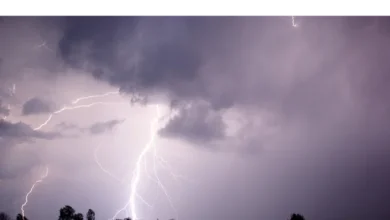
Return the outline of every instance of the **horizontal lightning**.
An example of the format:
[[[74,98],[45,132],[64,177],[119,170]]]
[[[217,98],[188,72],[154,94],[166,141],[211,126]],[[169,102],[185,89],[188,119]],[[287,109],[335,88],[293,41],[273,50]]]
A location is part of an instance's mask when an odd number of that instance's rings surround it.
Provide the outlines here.
[[[76,104],[80,101],[90,99],[96,98],[100,98],[112,95],[118,95],[119,93],[119,91],[114,91],[116,92],[109,92],[102,94],[88,96],[82,97],[76,99],[71,102],[72,104]]]
[[[51,120],[54,115],[57,114],[61,113],[65,111],[73,110],[83,108],[89,108],[96,105],[108,105],[121,104],[125,104],[125,102],[94,102],[94,103],[82,105],[72,106],[66,106],[50,114],[46,121],[41,124],[35,128],[33,129],[35,130],[39,130],[43,127],[47,125]]]

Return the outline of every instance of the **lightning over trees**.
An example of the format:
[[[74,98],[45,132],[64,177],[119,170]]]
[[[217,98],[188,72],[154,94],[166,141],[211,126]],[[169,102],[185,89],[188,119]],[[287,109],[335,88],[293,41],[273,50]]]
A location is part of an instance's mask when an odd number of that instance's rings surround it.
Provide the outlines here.
[[[16,220],[28,220],[28,218],[27,217],[22,215],[22,214],[19,213],[16,218]]]
[[[26,216],[25,215],[25,211],[24,208],[28,203],[28,198],[29,196],[33,191],[37,184],[41,183],[48,175],[49,173],[49,168],[50,167],[46,166],[46,170],[44,174],[42,175],[40,179],[39,179],[34,183],[29,191],[26,195],[25,198],[25,202],[22,204],[21,209],[22,213],[22,217]]]
[[[81,213],[76,213],[76,210],[72,207],[68,205],[67,205],[60,209],[60,214],[58,220],[83,220],[85,216]],[[306,220],[304,216],[302,214],[294,213],[290,216],[289,220]],[[86,220],[95,220],[95,212],[91,209],[90,208],[87,212],[86,216]],[[12,218],[4,212],[0,212],[0,220],[11,220]],[[16,215],[16,220],[28,220],[26,217],[21,214]],[[126,217],[122,219],[115,218],[112,220],[130,220],[135,219],[130,217]],[[176,220],[172,218],[168,220]],[[157,220],[159,220],[158,217]]]

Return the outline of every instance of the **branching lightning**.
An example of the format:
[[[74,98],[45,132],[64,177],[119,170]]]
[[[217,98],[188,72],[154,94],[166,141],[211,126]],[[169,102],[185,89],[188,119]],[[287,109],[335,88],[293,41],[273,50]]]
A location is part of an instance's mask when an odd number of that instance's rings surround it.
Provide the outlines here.
[[[117,211],[111,219],[115,219],[122,211],[130,211],[132,218],[136,220],[140,219],[136,204],[137,198],[142,202],[151,208],[151,205],[146,202],[145,199],[140,196],[138,189],[140,183],[142,171],[144,171],[147,177],[157,184],[159,186],[166,197],[170,205],[176,214],[177,217],[177,212],[169,195],[167,190],[161,181],[158,175],[157,168],[157,162],[162,165],[162,162],[168,162],[161,158],[157,153],[155,142],[158,130],[158,123],[161,116],[160,111],[159,105],[156,105],[156,116],[153,120],[150,129],[150,138],[138,157],[136,163],[130,185],[131,190],[130,191],[129,199],[123,208]],[[153,171],[154,177],[152,177],[148,171],[146,162],[145,158],[148,153],[153,153]],[[169,169],[168,165],[166,168]],[[155,150],[152,152],[153,148]]]
[[[26,206],[28,202],[28,198],[29,196],[33,191],[37,184],[41,183],[48,175],[49,173],[49,168],[50,167],[46,166],[46,170],[44,174],[42,175],[40,179],[37,180],[32,186],[29,191],[26,195],[25,197],[25,201],[22,205],[20,209],[21,209],[22,215],[24,220],[25,212],[24,207]]]
[[[153,182],[155,182],[165,195],[170,205],[176,214],[177,218],[177,211],[174,206],[171,198],[166,188],[163,184],[158,175],[157,169],[157,165],[160,165],[170,172],[171,176],[176,179],[180,176],[173,173],[172,170],[167,161],[157,154],[157,150],[155,144],[155,140],[157,135],[160,116],[160,108],[157,104],[155,107],[156,111],[156,115],[153,119],[150,130],[150,138],[138,157],[137,158],[131,181],[129,186],[130,192],[129,198],[125,206],[116,213],[112,219],[115,219],[119,213],[123,211],[127,214],[131,214],[132,219],[136,220],[140,219],[137,209],[137,201],[141,202],[151,209],[154,206],[149,203],[140,195],[139,188],[143,171]],[[105,105],[122,104],[125,102],[95,102],[88,104],[82,104],[76,105],[80,102],[86,100],[105,97],[119,94],[119,92],[109,92],[102,94],[86,96],[77,98],[71,101],[71,105],[62,108],[54,112],[52,112],[44,122],[33,129],[35,130],[39,130],[46,126],[52,119],[56,115],[68,111],[84,108],[89,108],[98,105]],[[96,163],[101,170],[112,178],[119,182],[123,182],[123,180],[105,169],[99,161],[97,153],[101,146],[98,146],[94,152],[94,158]],[[47,166],[47,171],[45,175],[35,183],[27,194],[25,202],[21,208],[24,217],[24,208],[28,202],[28,197],[33,191],[36,185],[44,180],[48,174],[49,169]],[[148,172],[147,165],[145,158],[148,153],[152,153],[153,158],[152,175]]]
[[[134,174],[131,181],[130,188],[131,188],[130,193],[129,199],[125,206],[121,209],[116,212],[112,219],[115,219],[119,213],[125,210],[130,206],[130,210],[132,218],[134,219],[138,219],[138,215],[136,209],[136,203],[135,205],[137,195],[138,195],[137,191],[140,180],[143,159],[153,146],[155,139],[155,138],[157,131],[157,125],[159,120],[160,114],[160,110],[158,104],[156,107],[157,114],[152,123],[150,131],[151,135],[149,140],[145,147],[143,149],[138,157],[136,164],[135,171],[134,169]]]
[[[73,110],[81,108],[88,108],[97,105],[106,105],[119,104],[123,104],[123,102],[121,103],[100,102],[95,102],[93,103],[84,105],[70,106],[66,106],[50,114],[47,120],[43,123],[34,129],[35,130],[39,130],[48,124],[54,115],[57,114],[61,113],[68,110]],[[24,204],[21,207],[22,214],[24,217],[24,208],[28,203],[28,198],[31,193],[32,193],[35,187],[38,183],[40,183],[48,176],[49,172],[49,167],[46,167],[46,171],[44,175],[38,180],[34,183],[30,190],[26,195]],[[102,95],[95,95],[91,96],[81,97],[72,102],[77,103],[79,102],[79,101],[98,97],[107,96],[106,94]],[[14,83],[13,90],[14,92],[15,90],[15,85]],[[97,162],[99,165],[98,161]]]

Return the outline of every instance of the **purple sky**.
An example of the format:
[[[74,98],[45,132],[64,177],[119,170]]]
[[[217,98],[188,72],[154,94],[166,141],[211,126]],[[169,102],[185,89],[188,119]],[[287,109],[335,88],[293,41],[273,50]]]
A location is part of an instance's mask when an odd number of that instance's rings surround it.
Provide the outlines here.
[[[151,123],[155,116],[153,105],[158,104],[163,112],[155,145],[143,161],[138,193],[151,207],[136,199],[137,213],[141,219],[228,220],[232,219],[271,220],[286,219],[293,212],[302,213],[308,219],[324,220],[367,219],[389,219],[390,149],[390,105],[388,100],[390,77],[390,24],[387,17],[296,17],[297,27],[292,27],[291,17],[62,17],[31,18],[5,17],[0,20],[0,117],[7,116],[0,124],[0,210],[16,216],[30,187],[42,174],[48,165],[50,174],[34,190],[25,209],[28,219],[57,219],[60,207],[68,205],[85,214],[89,208],[94,209],[99,220],[107,220],[128,202],[131,179],[138,157],[149,140]],[[47,125],[35,131],[53,112],[67,106],[78,97],[117,92],[108,96],[83,100],[74,105],[86,105],[98,102],[106,103],[55,114]],[[153,177],[155,171],[166,188],[173,207]]]

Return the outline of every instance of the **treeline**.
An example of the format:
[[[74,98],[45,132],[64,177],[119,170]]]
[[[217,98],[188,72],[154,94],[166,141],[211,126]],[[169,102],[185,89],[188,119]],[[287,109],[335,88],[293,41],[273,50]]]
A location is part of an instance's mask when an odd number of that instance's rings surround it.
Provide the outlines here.
[[[59,214],[58,220],[84,220],[84,215],[81,213],[76,213],[75,209],[68,205],[67,205],[60,209]],[[89,209],[86,214],[85,218],[87,219],[85,220],[95,220],[95,212],[91,209]],[[305,220],[305,218],[300,214],[293,213],[290,218],[290,220]],[[13,220],[10,216],[3,212],[0,212],[0,220]],[[23,214],[19,214],[16,216],[16,220],[28,220],[28,218],[27,217],[22,215]],[[115,219],[118,220],[131,220],[130,216],[129,218],[119,219]]]
[[[67,205],[60,209],[59,214],[58,220],[84,220],[84,215],[81,213],[76,213],[75,209],[68,205]],[[95,212],[91,209],[89,209],[86,214],[86,220],[95,220]],[[0,220],[12,220],[12,218],[10,216],[3,212],[1,212],[0,215]],[[22,215],[23,214],[19,214],[16,216],[16,220],[28,220],[28,218],[27,217]],[[127,219],[122,219],[125,220],[132,220],[129,218],[125,218]]]

